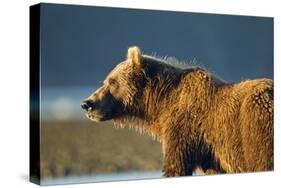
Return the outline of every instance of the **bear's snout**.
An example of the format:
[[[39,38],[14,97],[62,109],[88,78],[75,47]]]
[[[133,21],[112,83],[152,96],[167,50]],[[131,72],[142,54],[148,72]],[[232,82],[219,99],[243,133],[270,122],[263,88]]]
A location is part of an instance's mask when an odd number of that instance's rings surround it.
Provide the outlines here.
[[[90,111],[94,109],[95,105],[93,101],[91,100],[86,100],[82,102],[81,105],[82,109],[87,110],[85,111]]]

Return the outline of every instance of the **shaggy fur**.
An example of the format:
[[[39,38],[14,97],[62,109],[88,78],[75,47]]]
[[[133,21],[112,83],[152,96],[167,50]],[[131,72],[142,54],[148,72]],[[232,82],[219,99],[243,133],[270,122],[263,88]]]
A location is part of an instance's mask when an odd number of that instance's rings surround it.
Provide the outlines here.
[[[231,173],[273,170],[273,81],[269,79],[246,80],[240,83],[229,84],[217,78],[204,69],[196,67],[179,68],[168,63],[164,60],[141,54],[139,47],[131,47],[128,51],[127,59],[116,67],[106,78],[103,86],[86,100],[87,105],[83,107],[87,111],[88,117],[95,121],[113,119],[117,127],[128,125],[141,131],[145,131],[160,141],[163,147],[163,170],[165,176],[180,176],[191,175],[196,168],[201,168],[206,174],[217,173]],[[100,103],[107,104],[102,106]]]

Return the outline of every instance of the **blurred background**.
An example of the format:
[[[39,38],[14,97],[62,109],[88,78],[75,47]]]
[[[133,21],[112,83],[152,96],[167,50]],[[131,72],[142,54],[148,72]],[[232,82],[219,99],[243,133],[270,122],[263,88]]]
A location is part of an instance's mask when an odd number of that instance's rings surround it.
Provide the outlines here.
[[[161,145],[146,135],[140,135],[133,130],[123,129],[115,129],[110,121],[98,124],[89,121],[84,114],[79,103],[98,87],[108,73],[120,62],[124,60],[128,46],[138,45],[145,54],[160,56],[172,56],[182,61],[188,62],[196,60],[196,64],[204,67],[225,80],[230,82],[258,78],[273,78],[273,18],[190,13],[113,8],[48,4],[42,4],[41,9],[41,128],[41,175],[46,184],[58,183],[117,180],[160,177],[162,160]]]

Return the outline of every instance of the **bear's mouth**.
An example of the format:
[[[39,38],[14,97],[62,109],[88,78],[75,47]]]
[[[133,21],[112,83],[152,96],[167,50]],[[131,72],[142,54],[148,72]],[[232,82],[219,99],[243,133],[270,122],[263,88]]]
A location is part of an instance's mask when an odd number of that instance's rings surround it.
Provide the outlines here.
[[[99,111],[93,111],[90,107],[86,112],[86,114],[87,118],[91,120],[91,121],[98,122],[104,121],[108,120],[108,119],[105,114],[104,114]]]

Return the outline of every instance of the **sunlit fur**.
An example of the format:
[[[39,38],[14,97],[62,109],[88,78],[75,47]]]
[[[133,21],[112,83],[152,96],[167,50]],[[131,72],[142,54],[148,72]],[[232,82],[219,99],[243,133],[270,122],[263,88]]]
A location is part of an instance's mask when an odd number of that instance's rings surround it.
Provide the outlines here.
[[[110,78],[116,80],[119,86],[109,90],[115,98],[124,104],[121,115],[112,119],[117,127],[123,127],[127,125],[133,127],[141,132],[147,132],[162,143],[164,160],[164,176],[176,176],[191,175],[196,168],[202,168],[205,173],[228,173],[273,170],[273,81],[269,79],[246,80],[242,82],[229,84],[218,78],[206,70],[199,67],[192,67],[180,68],[171,64],[165,60],[143,55],[138,47],[133,47],[128,50],[127,59],[116,67],[107,77],[104,82],[104,87],[108,87]]]

